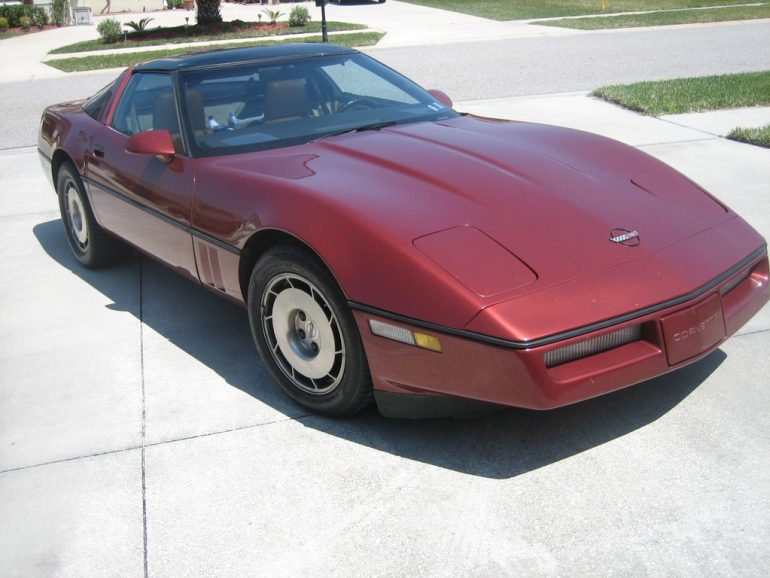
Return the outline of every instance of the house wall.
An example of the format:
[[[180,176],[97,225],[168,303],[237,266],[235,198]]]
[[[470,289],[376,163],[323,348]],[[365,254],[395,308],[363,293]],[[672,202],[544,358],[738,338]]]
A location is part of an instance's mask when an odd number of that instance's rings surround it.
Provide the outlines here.
[[[164,0],[110,0],[110,13],[152,11],[164,9],[165,5]],[[71,0],[73,7],[90,7],[92,11],[92,15],[99,15],[106,4],[107,0]]]

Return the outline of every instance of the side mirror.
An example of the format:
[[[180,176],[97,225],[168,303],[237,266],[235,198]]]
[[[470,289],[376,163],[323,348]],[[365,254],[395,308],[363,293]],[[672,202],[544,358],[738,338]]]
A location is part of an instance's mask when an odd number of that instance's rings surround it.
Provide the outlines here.
[[[170,162],[176,153],[170,132],[165,129],[140,132],[130,136],[126,144],[126,152],[134,154],[151,155],[158,157],[165,162]]]
[[[440,103],[452,109],[453,104],[451,98],[447,94],[440,90],[435,89],[431,89],[427,91]]]

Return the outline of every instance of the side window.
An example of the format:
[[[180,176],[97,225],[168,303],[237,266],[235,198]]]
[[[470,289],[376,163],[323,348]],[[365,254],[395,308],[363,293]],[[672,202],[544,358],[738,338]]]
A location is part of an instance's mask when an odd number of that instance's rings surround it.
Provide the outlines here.
[[[177,139],[180,132],[173,89],[170,75],[162,73],[138,73],[133,75],[121,97],[114,114],[111,127],[124,134],[129,135],[149,130],[167,129],[172,134],[172,138]]]
[[[115,83],[113,82],[102,88],[85,102],[82,107],[85,112],[94,119],[98,119],[105,104],[112,93],[112,89]]]

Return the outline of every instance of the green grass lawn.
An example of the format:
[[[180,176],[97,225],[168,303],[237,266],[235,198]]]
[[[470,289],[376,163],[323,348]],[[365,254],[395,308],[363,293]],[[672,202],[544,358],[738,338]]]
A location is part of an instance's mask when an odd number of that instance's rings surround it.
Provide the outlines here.
[[[581,29],[586,30],[673,25],[677,24],[715,22],[735,20],[745,20],[765,18],[770,18],[770,2],[759,6],[742,6],[710,9],[706,10],[682,10],[642,14],[611,16],[598,18],[592,17],[545,21],[537,24],[557,27]]]
[[[154,28],[141,33],[128,33],[128,42],[121,41],[111,44],[106,44],[100,39],[85,41],[53,49],[49,54],[80,52],[170,44],[186,43],[200,41],[269,37],[269,36],[308,33],[321,33],[321,22],[310,22],[307,26],[295,27],[273,28],[267,27],[257,30],[249,28],[240,29],[236,26],[226,26],[224,31],[214,35],[207,29],[199,29],[195,26],[191,26],[186,29],[184,25],[175,27]],[[367,28],[363,25],[341,22],[328,22],[328,28],[329,32],[360,30]],[[231,25],[234,23],[223,23],[223,25]],[[252,23],[242,23],[247,25]]]
[[[594,90],[591,94],[629,109],[651,115],[675,114],[691,112],[753,106],[763,106],[770,105],[770,71],[736,74],[652,82],[642,82],[626,85],[605,86]]]
[[[502,21],[509,20],[568,16],[574,16],[603,13],[601,0],[401,0],[406,2],[450,10]],[[639,11],[719,6],[729,4],[751,3],[745,0],[607,0],[607,13]]]
[[[737,128],[730,132],[727,136],[728,139],[734,140],[768,148],[770,148],[770,124],[757,128]]]
[[[141,62],[188,53],[193,50],[189,47],[181,48],[138,52],[96,55],[48,61],[44,63],[65,72],[83,71],[124,67]],[[374,45],[383,37],[384,33],[374,32],[360,32],[356,33],[333,35],[330,39],[337,45],[358,47]],[[207,49],[238,48],[259,45],[284,44],[295,42],[292,38],[282,40],[267,40],[251,42],[227,43],[214,46],[204,46],[196,50]],[[302,38],[302,42],[321,43],[321,36]]]
[[[23,34],[23,32],[20,32],[16,30],[4,30],[0,31],[0,40],[2,40],[7,38],[11,38]]]

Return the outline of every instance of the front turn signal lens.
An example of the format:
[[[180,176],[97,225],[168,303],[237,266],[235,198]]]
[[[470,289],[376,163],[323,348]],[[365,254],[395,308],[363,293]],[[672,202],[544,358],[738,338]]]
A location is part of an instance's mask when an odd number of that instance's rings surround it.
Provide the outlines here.
[[[439,339],[435,336],[417,332],[413,332],[408,329],[377,320],[371,319],[369,321],[370,328],[373,334],[384,338],[436,352],[441,353],[442,347]]]
[[[441,344],[438,338],[434,336],[415,332],[413,333],[415,344],[416,346],[433,351],[440,353],[442,352]]]

